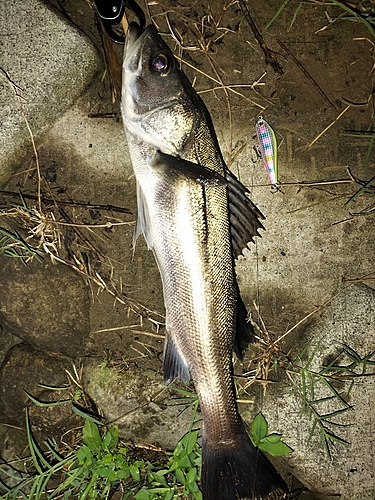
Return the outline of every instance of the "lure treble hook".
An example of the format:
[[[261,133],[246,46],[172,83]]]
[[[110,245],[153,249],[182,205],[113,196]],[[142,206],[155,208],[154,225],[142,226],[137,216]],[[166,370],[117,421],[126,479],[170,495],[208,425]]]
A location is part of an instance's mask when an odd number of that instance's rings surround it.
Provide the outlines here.
[[[118,35],[113,29],[114,25],[120,24],[125,12],[126,8],[132,11],[136,16],[139,22],[141,32],[146,28],[146,21],[144,12],[134,0],[94,0],[96,5],[97,11],[100,19],[107,34],[112,41],[118,44],[125,44],[125,36]]]

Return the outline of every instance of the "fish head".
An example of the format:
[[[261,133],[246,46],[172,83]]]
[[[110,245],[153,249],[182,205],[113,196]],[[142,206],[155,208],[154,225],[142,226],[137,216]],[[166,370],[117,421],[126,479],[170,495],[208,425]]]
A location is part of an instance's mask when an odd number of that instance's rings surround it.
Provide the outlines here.
[[[137,23],[131,23],[126,37],[123,66],[122,99],[122,114],[125,128],[140,140],[168,154],[175,155],[180,155],[190,138],[197,119],[197,108],[194,104],[195,93],[169,48],[158,33],[154,26],[150,25],[140,34]]]

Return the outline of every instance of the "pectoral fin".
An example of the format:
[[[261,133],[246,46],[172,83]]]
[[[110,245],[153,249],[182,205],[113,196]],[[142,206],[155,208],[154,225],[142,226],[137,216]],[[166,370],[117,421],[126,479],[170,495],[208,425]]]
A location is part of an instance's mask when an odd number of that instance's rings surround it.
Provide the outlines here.
[[[181,158],[169,155],[157,150],[149,165],[154,169],[164,173],[172,178],[185,178],[193,180],[205,186],[214,186],[225,185],[227,182],[223,176],[216,172],[208,168]]]
[[[149,249],[153,249],[153,241],[151,231],[151,227],[147,205],[142,189],[139,183],[137,181],[137,217],[134,230],[133,239],[133,247],[135,247],[136,241],[139,235],[143,234]]]

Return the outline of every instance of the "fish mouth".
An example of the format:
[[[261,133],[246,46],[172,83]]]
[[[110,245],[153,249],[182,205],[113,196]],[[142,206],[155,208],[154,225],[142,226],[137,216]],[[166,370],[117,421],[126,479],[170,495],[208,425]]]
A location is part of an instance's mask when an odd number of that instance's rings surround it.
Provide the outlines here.
[[[129,55],[135,52],[144,42],[146,38],[158,32],[153,25],[149,25],[141,32],[139,24],[135,22],[131,22],[129,25],[128,30],[126,34],[126,39],[125,43],[124,54],[125,58],[130,56]]]
[[[140,28],[139,24],[135,22],[131,22],[129,25],[128,30],[126,34],[126,49],[127,49],[133,46],[135,42],[140,36]]]

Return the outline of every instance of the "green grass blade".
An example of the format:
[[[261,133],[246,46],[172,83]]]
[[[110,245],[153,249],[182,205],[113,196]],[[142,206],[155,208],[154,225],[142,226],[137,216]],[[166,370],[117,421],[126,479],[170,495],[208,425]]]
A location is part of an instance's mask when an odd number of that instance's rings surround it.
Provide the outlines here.
[[[361,362],[364,364],[375,365],[375,360],[370,359],[375,356],[375,351],[373,351],[364,357]]]
[[[329,396],[321,398],[314,400],[310,400],[309,403],[311,405],[318,405],[318,404],[334,400],[336,399],[336,396],[332,395],[333,396]]]
[[[311,443],[310,442],[315,431],[316,427],[318,423],[318,419],[315,419],[311,428],[308,438],[307,443]]]
[[[91,479],[80,497],[80,500],[85,500],[92,490],[98,478],[97,474],[95,473],[94,473]]]
[[[357,362],[358,364],[362,362],[362,358],[361,357],[354,349],[349,346],[345,344],[344,343],[344,347],[343,352],[350,358]]]
[[[265,28],[263,29],[261,34],[263,35],[271,26],[279,16],[282,12],[289,2],[291,0],[284,0],[283,4],[281,5],[275,14],[272,18],[267,24]]]
[[[302,350],[297,356],[293,362],[294,367],[295,366],[301,361],[302,357],[303,357],[310,346],[312,342],[313,339],[310,339]]]
[[[332,369],[336,364],[342,356],[344,354],[344,350],[345,349],[341,350],[337,356],[335,356],[329,364],[324,366],[319,372],[319,374],[323,375],[324,374]]]
[[[375,177],[374,177],[371,179],[364,185],[352,196],[345,202],[345,206],[346,205],[357,198],[360,194],[364,192],[367,188],[371,187],[375,182]]]
[[[59,454],[57,448],[56,443],[52,442],[53,441],[49,438],[45,441],[44,442],[45,446],[47,447],[51,454],[54,459],[59,462],[65,459],[64,458],[60,453]]]
[[[36,475],[34,478],[31,489],[28,496],[31,499],[39,500],[39,497],[37,495],[37,491],[39,488],[42,476],[42,474],[40,475]]]
[[[43,401],[33,396],[25,390],[24,391],[25,393],[30,400],[35,404],[40,407],[50,407],[57,406],[71,402],[71,399],[56,401],[50,402],[52,401]]]
[[[72,408],[73,412],[80,416],[86,420],[89,420],[101,426],[103,425],[103,422],[95,418],[89,414],[83,409],[81,409],[78,405],[73,402],[72,404]]]
[[[53,492],[50,498],[54,498],[62,492],[69,490],[70,487],[75,487],[79,492],[81,489],[81,485],[83,481],[84,474],[83,467],[72,468],[71,465],[67,469],[66,474],[67,476],[64,481],[57,486]],[[79,485],[74,485],[77,478],[81,478]],[[72,457],[72,464],[77,461],[76,457]]]
[[[41,483],[40,488],[37,492],[38,493],[43,494],[43,492],[47,490],[47,487],[50,480],[53,475],[60,472],[61,473],[66,466],[69,465],[72,460],[71,456],[66,458],[62,460],[53,466],[44,476],[44,481]],[[51,498],[49,495],[47,497]]]
[[[314,377],[312,373],[308,372],[307,375],[309,383],[309,392],[310,390],[309,400],[311,400],[315,398],[315,381]]]
[[[312,363],[319,348],[323,339],[320,339],[317,344],[313,350],[313,351],[307,361],[307,362],[304,367],[306,370],[309,369],[309,368]]]
[[[62,387],[57,386],[53,386],[40,383],[38,385],[39,387],[53,391],[67,391],[71,389],[72,388],[68,385],[69,386],[60,386]]]
[[[330,383],[327,379],[326,377],[322,377],[321,379],[329,390],[331,391],[342,404],[347,407],[350,408],[350,406],[349,404]]]
[[[35,467],[39,474],[43,474],[43,469],[49,469],[50,465],[39,448],[38,445],[34,439],[31,431],[28,411],[26,407],[26,429],[28,442],[33,462]]]
[[[294,24],[300,10],[304,2],[300,2],[295,11],[292,17],[292,19],[288,29],[288,32],[291,31],[292,28]]]
[[[9,498],[18,498],[17,492],[18,493],[24,496],[25,496],[21,489],[22,488],[26,487],[28,483],[32,481],[32,478],[26,478],[14,486],[13,487],[9,487],[4,481],[0,479],[0,490],[5,490],[8,499]],[[20,476],[16,476],[10,473],[6,469],[2,469],[2,467],[0,467],[1,472],[11,479],[18,481],[21,479]]]
[[[350,442],[347,441],[341,438],[330,431],[329,432],[326,428],[325,430],[326,436],[329,440],[337,442],[344,445],[350,445]]]
[[[332,412],[320,415],[320,419],[323,420],[328,420],[338,415],[340,415],[348,411],[349,410],[353,409],[352,405],[347,407],[343,408]]]
[[[323,442],[326,452],[330,460],[332,460],[332,456],[331,454],[329,438],[327,436],[324,427],[321,427],[321,438]]]

